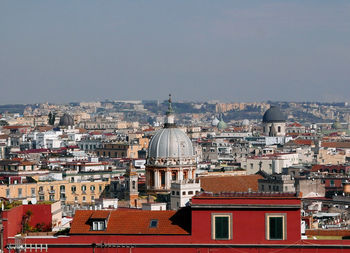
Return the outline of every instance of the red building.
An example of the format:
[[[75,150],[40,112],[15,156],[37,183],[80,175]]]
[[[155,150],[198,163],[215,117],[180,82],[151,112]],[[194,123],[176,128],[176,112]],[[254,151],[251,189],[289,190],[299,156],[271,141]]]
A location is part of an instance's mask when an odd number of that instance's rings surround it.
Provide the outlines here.
[[[102,252],[226,252],[343,252],[350,251],[350,241],[344,240],[302,240],[300,226],[301,220],[300,213],[301,202],[299,198],[292,194],[286,193],[226,193],[221,194],[201,193],[192,199],[192,206],[176,211],[143,211],[134,209],[94,211],[77,211],[69,234],[65,236],[28,236],[17,242],[17,248],[21,248],[23,252]],[[12,251],[16,249],[15,234],[7,232],[4,242],[6,252]],[[8,221],[3,225],[16,224],[16,218],[13,214],[11,222],[7,213]]]

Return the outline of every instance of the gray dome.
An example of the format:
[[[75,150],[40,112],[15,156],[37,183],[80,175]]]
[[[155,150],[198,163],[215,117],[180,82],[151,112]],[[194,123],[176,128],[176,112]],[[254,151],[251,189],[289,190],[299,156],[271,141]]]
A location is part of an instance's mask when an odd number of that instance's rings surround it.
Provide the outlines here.
[[[188,136],[181,130],[177,128],[165,128],[156,132],[156,133],[152,138],[149,145],[148,152],[148,157],[157,159],[158,158],[188,158],[193,157],[193,150],[192,143]]]
[[[74,126],[74,120],[72,116],[66,113],[61,117],[60,116],[59,126]]]
[[[263,116],[263,123],[269,123],[280,122],[284,122],[286,121],[285,116],[277,106],[271,106],[270,109],[267,110]]]

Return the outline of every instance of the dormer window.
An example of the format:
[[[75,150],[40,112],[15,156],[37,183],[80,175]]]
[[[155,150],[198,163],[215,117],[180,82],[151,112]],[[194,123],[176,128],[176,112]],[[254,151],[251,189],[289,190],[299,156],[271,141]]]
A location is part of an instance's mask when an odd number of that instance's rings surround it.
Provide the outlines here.
[[[106,221],[104,220],[93,220],[92,223],[92,229],[90,230],[97,231],[102,231],[106,229]]]
[[[89,219],[90,229],[92,231],[102,231],[106,230],[110,213],[109,211],[97,211],[93,213]]]
[[[150,226],[148,227],[153,228],[157,228],[158,224],[158,220],[156,219],[152,219],[150,222]]]

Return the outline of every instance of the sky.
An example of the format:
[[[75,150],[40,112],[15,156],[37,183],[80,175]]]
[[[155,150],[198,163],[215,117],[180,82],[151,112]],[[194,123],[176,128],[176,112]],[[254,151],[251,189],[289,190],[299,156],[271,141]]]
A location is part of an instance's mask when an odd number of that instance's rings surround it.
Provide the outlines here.
[[[77,101],[165,99],[171,92],[174,100],[185,100],[200,101],[219,100],[224,102],[279,101],[325,101],[329,102],[350,101],[350,1],[308,0],[279,1],[261,0],[238,1],[234,0],[179,0],[175,1],[161,0],[128,1],[108,0],[54,0],[50,1],[2,0],[0,4],[0,104],[53,102],[62,103]]]

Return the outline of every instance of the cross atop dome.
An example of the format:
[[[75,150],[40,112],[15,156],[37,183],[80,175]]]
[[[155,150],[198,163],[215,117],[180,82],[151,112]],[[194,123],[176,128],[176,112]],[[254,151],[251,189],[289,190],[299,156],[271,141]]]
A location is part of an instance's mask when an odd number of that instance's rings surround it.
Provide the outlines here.
[[[164,126],[166,128],[175,127],[174,115],[174,111],[172,107],[172,101],[171,94],[169,94],[168,105],[168,109],[166,113],[166,118]]]

